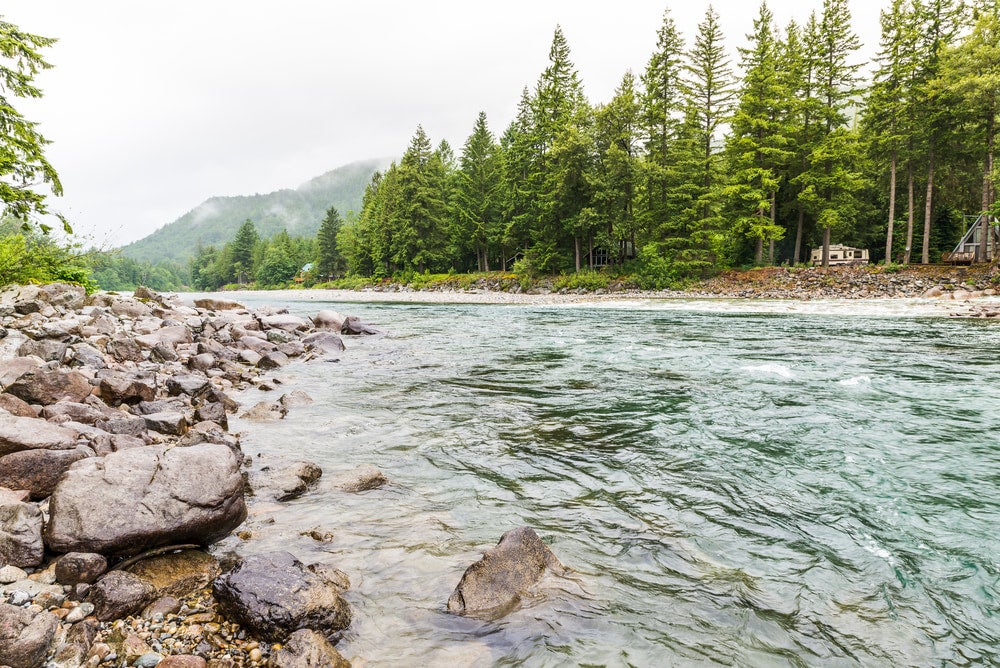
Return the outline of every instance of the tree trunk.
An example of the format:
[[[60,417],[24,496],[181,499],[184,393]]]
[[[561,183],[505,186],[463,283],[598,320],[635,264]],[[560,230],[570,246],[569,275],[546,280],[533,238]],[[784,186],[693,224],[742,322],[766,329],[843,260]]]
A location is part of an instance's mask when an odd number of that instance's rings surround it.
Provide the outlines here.
[[[987,119],[986,146],[986,156],[984,162],[982,205],[982,218],[979,245],[977,249],[977,260],[983,262],[987,261],[987,249],[989,234],[989,216],[985,214],[993,207],[993,190],[992,177],[993,165],[995,106],[990,104]]]
[[[588,238],[588,266],[590,270],[594,269],[593,244],[593,238],[591,234]]]
[[[891,160],[890,173],[889,203],[888,222],[886,241],[886,250],[884,264],[889,265],[892,260],[892,253],[894,229],[896,190],[897,162],[897,152],[893,151]]]
[[[914,186],[913,165],[912,160],[908,160],[908,217],[906,241],[903,264],[907,266],[910,262],[914,220]]]
[[[580,273],[580,241],[579,236],[575,236],[574,239],[575,263],[575,269],[576,273]]]
[[[934,176],[934,147],[933,140],[931,140],[928,157],[929,161],[925,202],[924,225],[922,248],[921,263],[925,265],[929,263],[929,250],[932,214],[933,209],[932,205]]]
[[[829,226],[823,227],[822,246],[822,265],[825,269],[829,267],[829,253],[831,229]]]
[[[755,265],[759,265],[762,263],[763,255],[763,240],[761,237],[757,237],[755,244]]]
[[[792,260],[792,264],[794,265],[799,263],[804,225],[804,212],[800,209],[798,217],[796,236]]]
[[[776,192],[772,191],[771,196],[770,219],[773,228],[776,224]],[[768,264],[774,266],[775,246],[775,241],[772,235],[769,241],[769,247]]]

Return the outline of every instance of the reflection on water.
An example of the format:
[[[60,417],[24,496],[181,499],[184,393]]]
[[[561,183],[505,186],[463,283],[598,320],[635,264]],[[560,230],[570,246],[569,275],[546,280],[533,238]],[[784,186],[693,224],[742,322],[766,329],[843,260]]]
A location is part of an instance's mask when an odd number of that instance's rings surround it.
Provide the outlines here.
[[[1000,447],[997,443],[1000,329],[976,322],[921,318],[740,313],[624,306],[567,307],[352,304],[337,307],[386,328],[387,336],[352,340],[338,363],[296,364],[281,373],[287,387],[303,389],[317,400],[273,425],[238,423],[247,453],[312,459],[326,471],[318,489],[278,511],[250,519],[255,540],[225,544],[238,550],[288,549],[308,560],[329,562],[351,575],[354,622],[340,649],[377,665],[660,665],[702,663],[737,665],[978,665],[1000,662]],[[551,578],[513,614],[493,623],[447,615],[444,605],[466,566],[510,527],[531,524],[572,571],[568,578]],[[355,495],[338,492],[329,479],[364,462],[377,465],[394,481],[382,489]],[[315,528],[335,534],[325,543],[298,534]],[[302,315],[330,305],[314,302],[288,305]]]

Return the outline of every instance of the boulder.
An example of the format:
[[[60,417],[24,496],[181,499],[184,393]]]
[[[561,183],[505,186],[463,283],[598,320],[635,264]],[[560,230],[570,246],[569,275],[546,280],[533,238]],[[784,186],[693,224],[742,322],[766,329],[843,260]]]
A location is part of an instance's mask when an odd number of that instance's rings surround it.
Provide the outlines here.
[[[347,335],[372,335],[382,333],[378,329],[362,321],[358,318],[354,316],[349,316],[344,322],[341,329],[341,333]]]
[[[41,538],[43,522],[42,514],[37,505],[23,502],[0,502],[0,563],[22,568],[35,567],[42,563],[44,555],[44,545]]]
[[[211,353],[202,353],[189,358],[188,363],[189,368],[203,372],[207,371],[215,366],[217,362],[217,358]]]
[[[75,371],[36,369],[23,374],[7,387],[5,391],[31,404],[49,405],[64,400],[75,402],[80,402],[90,395],[93,389],[87,377]]]
[[[275,344],[285,344],[295,340],[295,335],[287,331],[279,329],[268,329],[266,332],[266,340]]]
[[[286,408],[300,407],[310,405],[314,403],[314,401],[308,394],[301,390],[295,390],[289,393],[284,394],[279,398],[278,403]]]
[[[243,413],[240,417],[244,419],[256,421],[274,421],[282,419],[287,415],[288,410],[276,402],[261,401]]]
[[[87,447],[77,447],[72,450],[27,450],[16,452],[0,457],[0,486],[15,489],[28,490],[31,499],[40,500],[50,496],[62,474],[77,461],[93,455]]]
[[[75,310],[83,307],[86,299],[86,294],[85,290],[82,286],[63,283],[53,283],[39,286],[38,297],[42,299],[52,306],[61,307],[67,310]]]
[[[12,395],[5,393],[0,393],[0,409],[9,413],[15,416],[33,418],[38,416],[36,409],[26,402]]]
[[[98,373],[100,379],[99,386],[99,395],[108,405],[118,406],[122,404],[134,404],[140,401],[151,401],[155,398],[157,388],[155,375],[147,372],[131,372],[104,370]]]
[[[272,369],[279,368],[288,364],[289,360],[288,356],[279,351],[275,350],[276,351],[267,352],[263,354],[260,360],[257,364],[257,367],[261,369]]]
[[[228,445],[207,443],[186,447],[151,446],[117,451],[102,458],[82,460],[66,472],[50,498],[50,518],[45,531],[46,545],[54,552],[95,552],[111,556],[124,556],[164,545],[184,543],[209,544],[224,537],[246,518],[240,459]]]
[[[69,344],[55,339],[44,339],[39,341],[28,339],[17,349],[17,355],[22,357],[35,356],[47,362],[49,361],[62,362],[66,355]]]
[[[255,496],[272,498],[278,501],[286,501],[299,497],[309,489],[322,475],[322,469],[313,462],[305,461],[298,461],[286,465],[275,467],[265,467],[253,477],[252,484]]]
[[[152,349],[158,346],[165,346],[169,348],[175,348],[179,345],[193,342],[192,332],[186,326],[180,325],[173,325],[171,326],[164,326],[149,334],[141,335],[135,339],[138,344],[145,348]]]
[[[271,655],[268,665],[271,668],[351,668],[352,664],[343,657],[321,634],[309,629],[302,629],[291,634],[282,647]]]
[[[95,553],[72,552],[64,555],[58,559],[55,565],[55,573],[56,581],[63,585],[71,586],[81,583],[92,584],[107,571],[108,563],[106,558],[102,555]]]
[[[260,318],[261,326],[267,330],[274,329],[283,330],[287,332],[293,332],[299,330],[308,330],[310,327],[310,323],[302,318],[287,314],[276,314],[274,315],[267,315]]]
[[[342,474],[337,478],[335,483],[336,487],[343,491],[354,493],[366,491],[378,488],[389,482],[388,478],[377,468],[371,465],[362,465],[346,473]]]
[[[35,357],[15,357],[0,361],[0,387],[5,388],[29,371],[33,371],[45,365],[42,359]]]
[[[324,309],[318,312],[312,319],[313,325],[318,329],[327,329],[339,332],[342,328],[347,316],[332,310]]]
[[[42,449],[53,450],[66,450],[75,448],[79,435],[78,431],[47,422],[41,419],[15,416],[5,413],[0,413],[0,457],[18,451]]]
[[[171,396],[177,396],[182,394],[190,396],[199,396],[203,393],[211,389],[211,384],[207,377],[199,374],[176,374],[166,380],[165,386],[168,392]]]
[[[118,417],[99,420],[95,423],[95,427],[104,431],[110,434],[121,435],[126,435],[141,438],[147,434],[146,420],[142,417],[130,416],[122,413],[122,417]]]
[[[83,665],[90,650],[96,639],[100,624],[95,619],[82,619],[72,624],[64,641],[56,652],[53,662],[49,665],[53,668],[69,668]]]
[[[181,599],[197,590],[208,587],[221,571],[217,560],[204,551],[188,549],[177,552],[150,557],[130,566],[126,570],[155,586],[157,597],[169,596]]]
[[[225,405],[221,402],[211,402],[200,405],[195,411],[195,423],[207,421],[213,422],[219,425],[224,429],[228,429],[228,419]]]
[[[203,298],[194,300],[194,303],[197,308],[209,310],[238,310],[245,309],[245,306],[237,302],[223,299]]]
[[[70,421],[88,424],[93,424],[98,420],[106,418],[106,413],[98,408],[84,403],[78,403],[65,401],[61,401],[44,407],[41,412],[41,417],[47,420],[63,416],[68,417]]]
[[[288,552],[272,552],[246,557],[232,570],[216,579],[213,584],[213,592],[220,609],[227,618],[236,621],[253,634],[266,640],[278,642],[300,629],[313,629],[328,638],[335,637],[350,624],[351,617],[348,605],[340,595],[342,590],[337,583],[318,573],[311,571]]]
[[[143,351],[139,344],[133,339],[129,337],[121,337],[109,341],[106,345],[106,352],[118,362],[142,362],[145,358]]]
[[[322,331],[309,334],[301,340],[307,350],[319,350],[325,353],[335,353],[345,350],[345,346],[340,336],[328,331]]]
[[[171,347],[161,343],[154,346],[150,351],[150,360],[159,363],[163,363],[177,361],[179,357],[176,351]]]
[[[495,547],[487,551],[480,560],[469,566],[448,601],[448,611],[456,614],[481,616],[495,618],[503,616],[517,605],[521,595],[538,583],[547,571],[562,573],[564,568],[552,552],[530,527],[520,527],[506,532]]]
[[[58,629],[58,617],[48,612],[37,613],[5,603],[0,603],[0,665],[16,668],[42,668],[51,643]]]
[[[147,430],[169,435],[180,436],[186,433],[188,429],[188,423],[184,414],[177,412],[170,411],[150,414],[143,416]]]
[[[67,356],[67,362],[72,366],[86,366],[95,369],[101,369],[106,368],[107,364],[103,354],[94,347],[86,343],[79,342],[73,345],[69,348]]]
[[[115,570],[106,574],[89,589],[87,601],[94,605],[94,615],[99,620],[105,622],[126,617],[139,612],[156,598],[156,591],[153,585],[135,575],[124,571]]]

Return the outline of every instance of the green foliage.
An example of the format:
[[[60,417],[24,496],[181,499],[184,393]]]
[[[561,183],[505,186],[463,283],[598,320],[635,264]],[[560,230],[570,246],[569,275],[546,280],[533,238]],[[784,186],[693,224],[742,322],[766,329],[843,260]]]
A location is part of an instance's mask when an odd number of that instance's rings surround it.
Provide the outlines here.
[[[8,219],[0,223],[0,285],[14,283],[23,284],[31,282],[43,283],[66,282],[81,285],[90,293],[100,288],[92,276],[87,256],[83,254],[76,245],[62,244],[49,236],[31,229],[24,231],[16,220]]]
[[[600,289],[607,289],[611,283],[611,277],[607,274],[597,271],[586,270],[566,275],[561,275],[554,280],[553,284],[553,288],[557,290],[567,289],[568,290],[576,290],[580,289],[588,291],[594,291]]]

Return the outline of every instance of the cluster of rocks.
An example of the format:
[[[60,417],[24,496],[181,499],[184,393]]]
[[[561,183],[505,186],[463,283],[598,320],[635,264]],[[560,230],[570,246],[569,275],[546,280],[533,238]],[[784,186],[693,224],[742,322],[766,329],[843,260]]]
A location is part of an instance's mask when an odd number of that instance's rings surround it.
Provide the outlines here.
[[[88,297],[78,285],[11,286],[0,292],[0,666],[22,668],[115,665],[166,666],[319,665],[309,658],[336,656],[332,643],[351,618],[342,594],[348,583],[343,575],[308,567],[283,554],[270,564],[236,563],[225,569],[202,548],[232,533],[247,518],[245,458],[236,437],[228,432],[228,418],[239,406],[229,393],[265,382],[262,375],[291,361],[331,355],[345,350],[341,334],[371,334],[375,329],[357,319],[322,310],[311,322],[279,310],[249,311],[233,301],[200,300],[193,307],[141,288],[132,297],[110,293]],[[280,499],[301,494],[322,471],[282,471]],[[309,399],[291,392],[278,401],[284,410]],[[275,590],[274,568],[283,571],[282,591]]]
[[[988,270],[977,268],[937,266],[887,270],[876,266],[844,266],[827,268],[771,267],[745,271],[730,271],[703,282],[685,293],[691,297],[729,297],[775,299],[864,299],[887,298],[936,298],[963,301],[997,294],[997,286]]]

